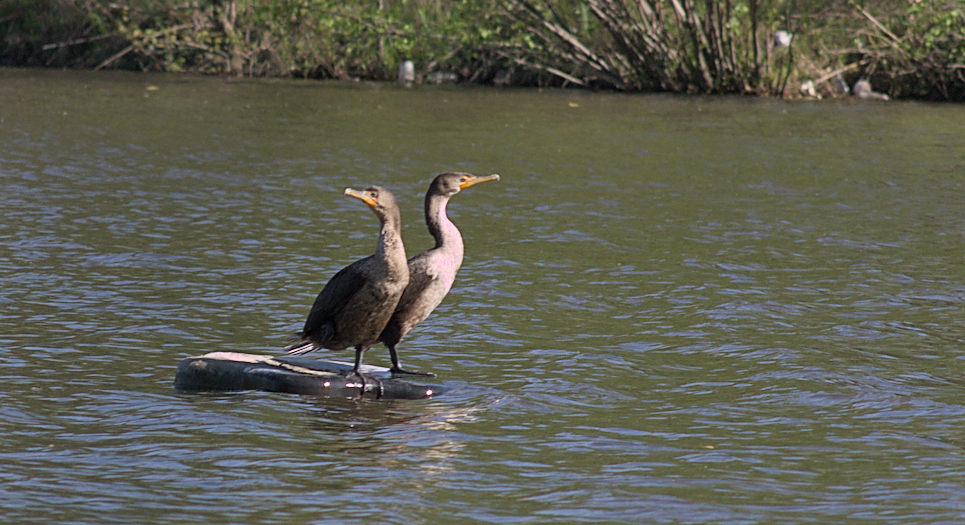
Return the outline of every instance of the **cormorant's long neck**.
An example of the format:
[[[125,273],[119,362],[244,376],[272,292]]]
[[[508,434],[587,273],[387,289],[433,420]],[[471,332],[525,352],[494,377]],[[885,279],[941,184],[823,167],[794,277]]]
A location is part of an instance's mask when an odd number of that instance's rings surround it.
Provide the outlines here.
[[[447,218],[446,208],[449,198],[442,195],[434,194],[426,196],[425,207],[425,215],[428,228],[435,241],[435,249],[450,253],[461,261],[463,253],[463,241],[459,229]]]
[[[382,221],[379,240],[376,250],[375,256],[385,261],[391,272],[401,272],[403,269],[407,275],[407,267],[405,250],[401,236],[401,219],[398,211],[394,210],[389,212]]]

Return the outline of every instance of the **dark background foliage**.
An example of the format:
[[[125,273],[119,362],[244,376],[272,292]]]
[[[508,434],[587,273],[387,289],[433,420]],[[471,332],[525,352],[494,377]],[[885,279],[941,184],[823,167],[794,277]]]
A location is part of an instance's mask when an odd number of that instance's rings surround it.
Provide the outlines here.
[[[811,80],[821,95],[843,94],[838,86],[868,78],[875,89],[896,97],[965,101],[965,6],[961,0],[877,0],[859,1],[775,0],[364,0],[349,2],[333,0],[1,0],[0,5],[0,65],[194,72],[211,74],[383,80],[395,79],[401,62],[413,60],[419,82],[443,80],[525,86],[581,86],[600,89],[702,93],[740,93],[796,97],[801,82]]]

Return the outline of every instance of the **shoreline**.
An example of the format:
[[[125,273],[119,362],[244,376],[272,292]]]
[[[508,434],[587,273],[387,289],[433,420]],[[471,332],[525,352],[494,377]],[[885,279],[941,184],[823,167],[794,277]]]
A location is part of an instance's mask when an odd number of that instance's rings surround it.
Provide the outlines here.
[[[393,80],[361,79],[336,79],[326,78],[318,79],[290,76],[263,76],[257,77],[237,75],[209,74],[189,72],[143,71],[120,69],[108,69],[41,67],[0,65],[0,71],[36,72],[123,75],[128,75],[132,77],[157,75],[169,78],[178,78],[186,80],[218,80],[226,83],[259,82],[267,83],[289,81],[346,86],[369,86],[374,89],[401,89],[442,88],[500,90],[516,90],[540,92],[563,92],[593,94],[713,98],[730,97],[765,100],[806,101],[881,100],[879,92],[872,96],[863,97],[852,94],[836,94],[832,96],[808,96],[797,93],[781,97],[751,93],[685,93],[640,91],[626,92],[612,90],[592,89],[570,86],[530,86],[498,85],[455,81],[451,82],[421,82],[403,83]],[[948,102],[910,99],[890,99],[885,95],[884,100],[907,102]]]

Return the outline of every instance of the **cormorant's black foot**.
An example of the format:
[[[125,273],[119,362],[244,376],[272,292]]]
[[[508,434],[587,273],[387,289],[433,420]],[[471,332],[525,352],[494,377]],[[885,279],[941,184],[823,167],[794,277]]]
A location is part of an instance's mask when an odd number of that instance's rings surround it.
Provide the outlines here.
[[[400,367],[394,367],[390,369],[393,376],[400,375],[410,375],[428,377],[436,377],[436,374],[429,372],[417,371],[404,369]]]
[[[365,392],[366,382],[364,376],[359,372],[354,370],[349,372],[344,375],[347,379],[353,376],[357,379],[357,383],[361,388],[361,392]]]
[[[347,379],[353,376],[357,378],[357,382],[353,385],[346,385],[352,388],[352,386],[360,388],[359,395],[362,396],[373,392],[376,398],[381,398],[384,394],[384,388],[382,382],[375,378],[370,376],[369,377],[373,382],[366,381],[366,376],[357,371],[353,370],[345,373]]]

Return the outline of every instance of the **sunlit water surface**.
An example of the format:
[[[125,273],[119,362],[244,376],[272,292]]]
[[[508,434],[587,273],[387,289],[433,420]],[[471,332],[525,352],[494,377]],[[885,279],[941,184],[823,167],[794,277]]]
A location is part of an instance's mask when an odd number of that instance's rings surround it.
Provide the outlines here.
[[[965,107],[847,101],[819,102],[601,94],[272,81],[6,69],[0,73],[0,511],[8,523],[734,523],[959,523],[965,517]],[[178,360],[209,351],[279,353],[302,322],[315,295],[336,270],[374,250],[378,221],[362,204],[341,194],[344,188],[380,183],[394,191],[401,206],[410,255],[431,245],[421,217],[423,193],[434,174],[452,170],[501,174],[502,180],[465,190],[448,207],[466,240],[466,262],[448,299],[399,346],[407,366],[435,371],[449,393],[427,401],[345,400],[262,393],[183,395],[172,390]],[[366,355],[367,363],[387,365],[387,352],[379,345]],[[351,359],[347,351],[319,357]]]

